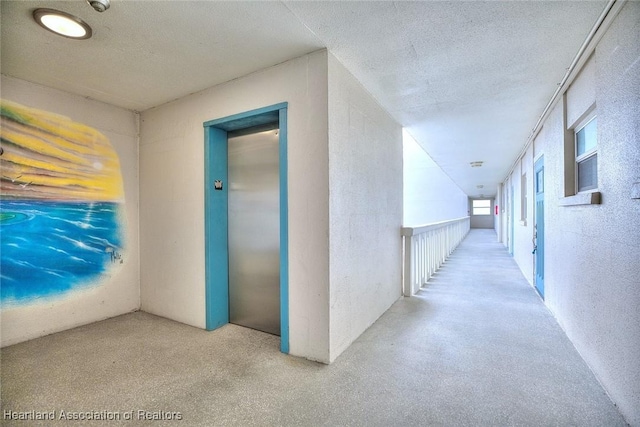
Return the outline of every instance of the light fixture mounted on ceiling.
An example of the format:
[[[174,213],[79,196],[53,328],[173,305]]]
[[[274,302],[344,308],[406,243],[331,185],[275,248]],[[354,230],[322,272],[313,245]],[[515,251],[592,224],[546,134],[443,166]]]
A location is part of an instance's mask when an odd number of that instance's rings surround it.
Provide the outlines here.
[[[92,30],[90,26],[81,19],[67,13],[52,9],[42,8],[33,10],[33,18],[42,27],[54,33],[68,38],[80,40],[92,37]]]
[[[472,161],[474,162],[470,162],[471,167],[481,167],[483,163],[483,161]]]
[[[110,0],[86,0],[88,4],[92,6],[97,12],[103,12],[107,10],[110,6]]]

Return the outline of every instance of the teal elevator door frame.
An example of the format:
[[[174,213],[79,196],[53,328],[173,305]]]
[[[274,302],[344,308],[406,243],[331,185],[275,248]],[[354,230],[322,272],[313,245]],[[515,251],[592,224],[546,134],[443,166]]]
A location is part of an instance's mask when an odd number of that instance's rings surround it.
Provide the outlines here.
[[[544,245],[545,241],[544,237],[544,158],[540,157],[535,163],[534,169],[535,171],[535,201],[536,205],[535,214],[535,272],[535,287],[540,295],[544,300]]]
[[[280,300],[281,340],[280,350],[284,353],[289,353],[288,257],[288,189],[287,166],[287,102],[270,106],[210,121],[204,122],[205,158],[205,302],[206,312],[206,330],[212,330],[229,323],[228,206],[228,132],[278,122],[279,126],[280,250]],[[214,183],[217,179],[222,181],[222,190],[216,190]]]

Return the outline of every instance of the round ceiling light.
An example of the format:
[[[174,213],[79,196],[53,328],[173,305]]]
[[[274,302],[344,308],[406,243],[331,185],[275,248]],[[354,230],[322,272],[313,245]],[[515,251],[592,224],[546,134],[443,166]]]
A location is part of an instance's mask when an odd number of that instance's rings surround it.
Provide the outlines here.
[[[76,39],[87,39],[91,37],[92,33],[91,27],[79,18],[63,12],[51,9],[40,8],[33,11],[33,16],[36,22],[44,28],[59,35],[69,38]]]

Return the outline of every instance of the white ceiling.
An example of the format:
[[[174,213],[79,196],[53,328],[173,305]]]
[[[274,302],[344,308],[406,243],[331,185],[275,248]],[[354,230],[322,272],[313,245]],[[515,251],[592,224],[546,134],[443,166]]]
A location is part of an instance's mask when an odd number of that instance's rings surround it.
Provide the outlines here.
[[[141,111],[324,47],[328,48],[400,124],[404,125],[448,175],[470,196],[494,196],[497,184],[502,181],[518,155],[548,100],[607,2],[603,1],[422,1],[414,2],[396,1],[320,1],[135,1],[111,0],[111,9],[98,14],[84,1],[1,1],[1,70],[4,74],[100,100],[121,107]],[[95,35],[87,41],[68,40],[41,29],[31,18],[32,9],[46,6],[71,13],[91,24]],[[485,161],[481,168],[470,168],[470,161]]]

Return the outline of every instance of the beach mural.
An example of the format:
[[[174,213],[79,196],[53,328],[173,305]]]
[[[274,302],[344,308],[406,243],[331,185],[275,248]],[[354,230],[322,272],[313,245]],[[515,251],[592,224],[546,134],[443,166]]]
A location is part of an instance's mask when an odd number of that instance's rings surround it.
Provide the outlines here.
[[[74,291],[100,285],[123,260],[124,228],[124,192],[119,160],[117,154],[106,137],[93,128],[56,114],[28,107],[6,100],[0,100],[1,111],[0,148],[1,183],[0,188],[0,303],[3,308],[19,305],[25,305],[51,298],[64,298]]]

